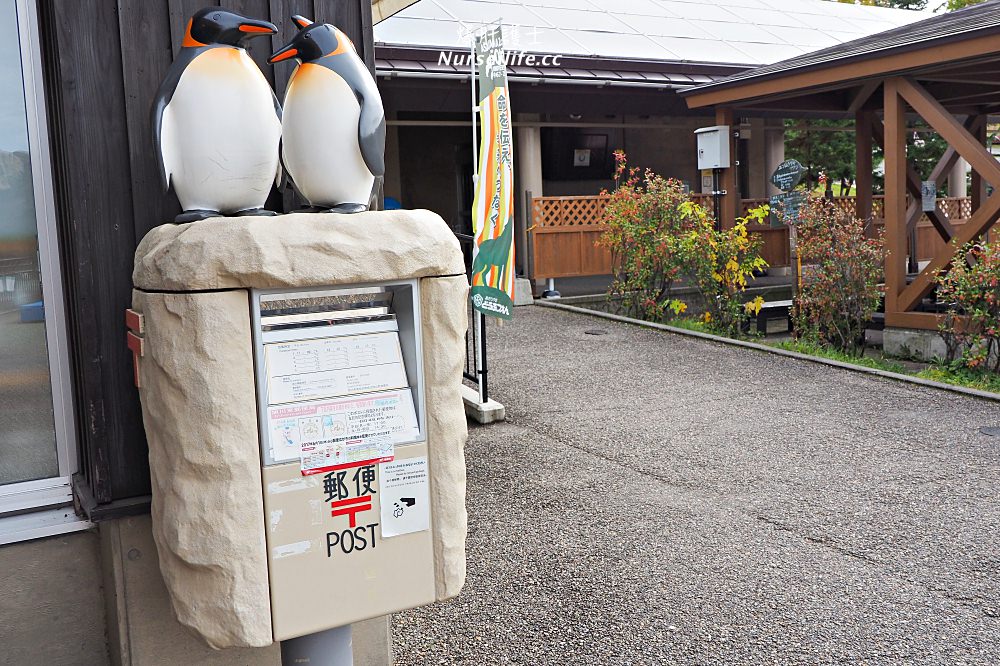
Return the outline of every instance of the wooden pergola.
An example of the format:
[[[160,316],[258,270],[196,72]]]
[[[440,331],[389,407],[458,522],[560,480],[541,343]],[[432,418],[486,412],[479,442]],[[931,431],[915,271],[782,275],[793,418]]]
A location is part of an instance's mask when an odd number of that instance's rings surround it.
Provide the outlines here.
[[[939,315],[921,310],[922,301],[933,290],[935,273],[954,262],[954,247],[984,236],[1000,217],[1000,165],[986,147],[987,115],[1000,112],[1000,0],[993,1],[742,73],[714,83],[693,88],[685,94],[690,109],[715,107],[717,124],[733,126],[737,116],[855,118],[857,193],[857,217],[867,220],[872,217],[872,142],[882,145],[885,155],[885,236],[888,252],[885,268],[886,326],[936,330]],[[939,208],[925,214],[945,243],[919,274],[907,276],[908,239],[921,216],[920,175],[906,155],[907,124],[919,118],[948,142],[949,147],[927,179],[941,182],[961,157],[972,167],[971,217],[958,226]],[[726,190],[721,211],[723,225],[733,225],[739,200],[734,168],[724,170],[722,189]],[[994,193],[987,197],[986,184],[993,186]]]

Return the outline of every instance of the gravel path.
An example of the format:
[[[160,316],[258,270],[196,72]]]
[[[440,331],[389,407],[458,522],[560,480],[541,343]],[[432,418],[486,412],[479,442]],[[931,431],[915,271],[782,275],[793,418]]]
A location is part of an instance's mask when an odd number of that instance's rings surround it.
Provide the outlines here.
[[[468,577],[463,593],[452,601],[400,614],[393,619],[396,664],[1000,664],[1000,439],[978,434],[982,425],[1000,425],[1000,410],[995,404],[803,362],[564,312],[520,307],[513,322],[489,328],[492,394],[507,406],[508,422],[470,430]]]

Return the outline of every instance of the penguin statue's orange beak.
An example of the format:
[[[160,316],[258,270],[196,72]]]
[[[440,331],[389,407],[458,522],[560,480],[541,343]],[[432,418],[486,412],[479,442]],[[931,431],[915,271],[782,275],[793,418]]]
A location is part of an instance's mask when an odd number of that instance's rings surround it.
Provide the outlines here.
[[[240,32],[247,33],[251,35],[258,34],[277,34],[277,27],[272,23],[261,20],[248,19],[240,23],[239,28]]]
[[[296,44],[294,43],[289,44],[275,52],[268,58],[268,62],[272,64],[295,57],[299,54]]]

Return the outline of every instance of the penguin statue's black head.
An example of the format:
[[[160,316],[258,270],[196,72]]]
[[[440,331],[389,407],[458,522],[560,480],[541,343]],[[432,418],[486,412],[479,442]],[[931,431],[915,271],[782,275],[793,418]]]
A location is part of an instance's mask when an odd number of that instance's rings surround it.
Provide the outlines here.
[[[243,47],[246,41],[254,37],[275,34],[277,30],[276,26],[269,22],[247,17],[216,7],[209,7],[200,10],[194,14],[189,22],[182,46],[191,47],[204,46],[212,44],[222,44]]]
[[[293,15],[292,20],[300,29],[290,42],[271,55],[267,62],[272,64],[286,59],[295,58],[303,62],[311,62],[327,56],[335,55],[354,50],[353,44],[347,36],[337,28],[331,25],[314,23],[299,15]]]

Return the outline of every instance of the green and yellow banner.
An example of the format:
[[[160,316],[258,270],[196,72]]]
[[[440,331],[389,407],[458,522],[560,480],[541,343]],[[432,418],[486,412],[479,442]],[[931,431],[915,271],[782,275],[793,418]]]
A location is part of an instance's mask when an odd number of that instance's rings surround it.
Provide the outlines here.
[[[506,69],[506,58],[503,47],[501,27],[497,27],[475,37],[474,52],[479,90],[478,100],[481,135],[473,209],[474,256],[471,279],[473,308],[484,314],[507,319],[512,318],[514,277],[513,208],[513,158],[511,120]]]

